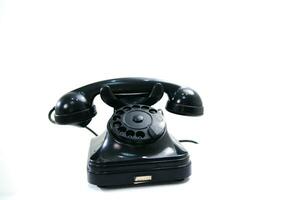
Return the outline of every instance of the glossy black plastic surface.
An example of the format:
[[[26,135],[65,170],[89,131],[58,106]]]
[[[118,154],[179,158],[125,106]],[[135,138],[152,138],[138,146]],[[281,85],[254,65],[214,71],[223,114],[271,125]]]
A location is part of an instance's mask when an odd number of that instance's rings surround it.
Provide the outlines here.
[[[191,163],[187,151],[177,141],[170,137],[170,136],[167,132],[159,139],[156,142],[144,145],[129,145],[118,141],[108,132],[103,133],[105,134],[92,139],[89,152],[88,169],[88,181],[92,184],[98,185],[99,187],[108,186],[130,185],[137,184],[136,177],[144,176],[151,177],[151,180],[143,181],[138,183],[151,183],[166,182],[182,180],[190,176],[191,172]]]
[[[173,97],[167,102],[166,109],[171,112],[176,114],[192,116],[198,116],[203,114],[203,107],[202,102],[200,97],[195,91],[190,88],[179,88],[175,93]]]
[[[59,124],[71,124],[81,126],[86,126],[96,114],[96,107],[91,105],[91,102],[87,101],[87,100],[84,95],[81,94],[76,92],[69,92],[60,98],[55,107],[55,121]]]
[[[120,78],[102,81],[87,85],[74,90],[61,97],[54,108],[49,113],[49,118],[53,123],[74,125],[84,127],[88,125],[91,120],[96,114],[96,109],[93,103],[94,98],[99,94],[102,100],[108,105],[114,108],[114,112],[107,125],[107,130],[100,136],[93,138],[91,141],[88,160],[88,181],[101,187],[165,182],[182,180],[190,176],[191,172],[191,164],[188,153],[178,141],[174,139],[169,135],[162,111],[151,107],[150,106],[158,102],[162,97],[165,92],[169,99],[166,106],[167,111],[177,114],[191,116],[203,115],[203,106],[200,96],[193,90],[189,88],[183,88],[178,85],[154,79],[144,78]],[[50,117],[53,110],[54,112],[54,120]]]
[[[128,105],[120,108],[114,112],[108,123],[107,127],[109,131],[113,134],[116,139],[130,144],[144,144],[154,142],[164,134],[166,126],[162,113],[153,108],[149,106],[145,105],[133,104],[135,105]]]

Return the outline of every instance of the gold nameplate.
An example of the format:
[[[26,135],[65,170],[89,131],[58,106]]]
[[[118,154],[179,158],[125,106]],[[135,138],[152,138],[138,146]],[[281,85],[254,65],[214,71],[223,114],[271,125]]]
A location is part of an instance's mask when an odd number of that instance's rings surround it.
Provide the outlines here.
[[[136,184],[137,183],[140,183],[148,181],[151,181],[152,180],[152,176],[148,175],[149,176],[136,176],[134,180]]]

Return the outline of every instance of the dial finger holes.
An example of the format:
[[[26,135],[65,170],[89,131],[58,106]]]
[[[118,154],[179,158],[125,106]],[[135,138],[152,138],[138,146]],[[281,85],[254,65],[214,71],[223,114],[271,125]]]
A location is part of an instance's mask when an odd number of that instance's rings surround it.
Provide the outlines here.
[[[114,128],[119,128],[121,125],[121,123],[119,122],[114,122],[113,125]]]
[[[120,110],[116,112],[117,115],[121,115],[124,114],[124,111]]]
[[[120,120],[120,116],[117,115],[113,117],[113,120],[116,121],[116,120]]]
[[[147,110],[150,108],[147,106],[143,106],[140,108]]]
[[[126,128],[122,126],[118,128],[118,131],[121,132],[125,132],[126,130]]]
[[[144,132],[140,131],[139,130],[136,134],[137,137],[140,138],[144,138],[145,134]]]
[[[132,109],[129,107],[124,107],[123,109],[124,111],[128,111]]]
[[[133,137],[135,133],[133,132],[135,131],[129,130],[126,132],[126,136],[131,137]]]
[[[138,105],[133,105],[132,108],[137,109],[141,107]]]
[[[153,114],[156,114],[157,112],[158,111],[154,109],[150,109],[149,112]]]

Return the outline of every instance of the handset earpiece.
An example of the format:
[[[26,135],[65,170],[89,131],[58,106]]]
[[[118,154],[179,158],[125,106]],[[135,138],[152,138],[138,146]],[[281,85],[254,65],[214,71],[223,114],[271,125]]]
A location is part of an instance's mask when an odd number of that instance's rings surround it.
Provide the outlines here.
[[[191,116],[199,116],[203,114],[203,107],[201,99],[199,95],[195,91],[190,88],[179,88],[168,101],[166,105],[166,110],[173,113],[182,115]]]
[[[54,109],[55,109],[54,120],[55,118],[55,123],[60,124],[76,125],[77,126],[84,127],[89,124],[89,123],[93,117],[97,114],[95,106],[90,102],[88,101],[84,95],[79,92],[69,92],[60,98],[57,103]]]

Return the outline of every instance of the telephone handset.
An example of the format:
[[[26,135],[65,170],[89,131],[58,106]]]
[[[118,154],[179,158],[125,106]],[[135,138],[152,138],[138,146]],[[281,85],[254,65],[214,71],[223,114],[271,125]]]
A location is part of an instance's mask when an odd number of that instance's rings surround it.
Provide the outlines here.
[[[145,78],[120,78],[101,81],[90,84],[74,90],[66,94],[59,99],[56,105],[49,113],[48,117],[53,123],[74,125],[82,127],[87,127],[91,120],[96,114],[96,109],[92,102],[99,93],[102,100],[108,105],[114,108],[114,112],[107,125],[107,129],[103,134],[92,139],[89,152],[88,167],[88,181],[92,184],[102,187],[118,186],[145,183],[156,183],[182,180],[190,176],[191,164],[188,153],[180,143],[168,134],[162,111],[151,107],[162,98],[163,94],[166,93],[169,99],[166,105],[166,110],[172,113],[189,116],[198,116],[203,114],[203,106],[200,96],[193,90],[189,88],[183,88],[178,85],[153,79]],[[51,112],[54,112],[54,119],[51,118]]]

